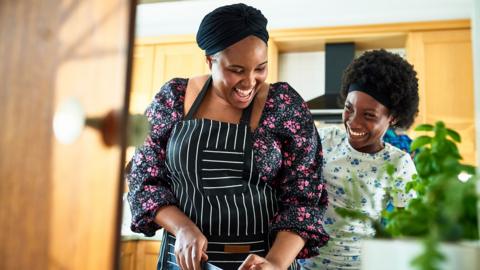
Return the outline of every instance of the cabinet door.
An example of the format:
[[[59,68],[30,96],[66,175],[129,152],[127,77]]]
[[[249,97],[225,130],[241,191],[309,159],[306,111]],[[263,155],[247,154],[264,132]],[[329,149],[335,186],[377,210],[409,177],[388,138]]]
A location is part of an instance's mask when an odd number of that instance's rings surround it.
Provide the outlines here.
[[[409,34],[407,44],[407,56],[417,72],[419,80],[420,102],[419,114],[416,123],[434,123],[441,120],[449,127],[459,132],[462,137],[462,141],[458,148],[466,163],[471,164],[476,164],[475,149],[476,149],[475,134],[473,81],[471,37],[470,30],[462,30],[416,32]]]
[[[192,43],[161,44],[155,46],[155,51],[153,75],[153,83],[154,95],[165,82],[173,78],[178,77],[187,78],[209,73],[209,69],[205,57],[204,52],[196,45],[198,44],[192,42]]]
[[[123,241],[121,242],[120,255],[120,269],[123,270],[135,270],[136,261],[135,260],[137,241]]]
[[[278,78],[278,57],[279,51],[278,53],[278,48],[274,41],[270,40],[268,42],[268,76],[266,80],[266,81],[270,83],[274,83],[277,82]]]
[[[156,269],[159,256],[161,241],[141,241],[145,246],[144,250],[145,266],[144,270],[154,270]]]
[[[135,267],[136,270],[154,270],[157,268],[157,264],[159,256],[161,241],[145,240],[139,240],[137,244],[136,250]]]
[[[143,114],[146,108],[152,99],[152,90],[154,62],[154,49],[155,49],[153,45],[137,45],[134,50],[133,61],[132,84],[131,88],[130,111],[132,113],[138,113]]]

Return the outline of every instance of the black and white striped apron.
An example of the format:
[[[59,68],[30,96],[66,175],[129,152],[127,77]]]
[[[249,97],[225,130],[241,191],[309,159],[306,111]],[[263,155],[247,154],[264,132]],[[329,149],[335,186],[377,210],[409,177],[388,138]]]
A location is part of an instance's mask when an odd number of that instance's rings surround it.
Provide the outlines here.
[[[174,126],[167,147],[166,163],[172,177],[172,189],[178,199],[179,207],[200,229],[208,240],[208,262],[223,269],[237,269],[249,254],[266,255],[270,246],[268,223],[277,210],[275,191],[267,184],[259,179],[259,175],[253,163],[252,141],[249,123],[254,101],[244,110],[239,124],[235,124],[206,119],[192,119],[211,85],[211,79],[209,77],[185,118]],[[165,231],[159,262],[158,269],[179,269],[174,253],[175,237]]]

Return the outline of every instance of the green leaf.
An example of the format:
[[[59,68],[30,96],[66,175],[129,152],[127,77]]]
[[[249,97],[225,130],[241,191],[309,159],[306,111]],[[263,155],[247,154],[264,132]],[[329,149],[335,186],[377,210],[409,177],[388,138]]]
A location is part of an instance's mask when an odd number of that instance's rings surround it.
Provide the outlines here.
[[[411,150],[412,152],[423,146],[432,142],[432,138],[429,136],[420,136],[414,140],[411,145]]]
[[[461,136],[455,131],[451,129],[447,128],[447,135],[451,138],[456,142],[460,143],[461,141]]]
[[[434,128],[435,135],[434,137],[439,140],[443,140],[445,139],[447,134],[447,130],[444,123],[441,121],[437,121]]]
[[[422,124],[417,126],[416,126],[414,130],[417,131],[433,131],[433,126],[429,124]]]
[[[393,176],[393,175],[395,171],[395,166],[393,164],[389,163],[386,166],[386,171],[387,173],[390,177]]]
[[[366,214],[359,211],[343,208],[338,207],[340,208],[335,208],[335,212],[339,215],[344,218],[351,218],[355,220],[360,220],[364,221],[369,220],[369,216]]]

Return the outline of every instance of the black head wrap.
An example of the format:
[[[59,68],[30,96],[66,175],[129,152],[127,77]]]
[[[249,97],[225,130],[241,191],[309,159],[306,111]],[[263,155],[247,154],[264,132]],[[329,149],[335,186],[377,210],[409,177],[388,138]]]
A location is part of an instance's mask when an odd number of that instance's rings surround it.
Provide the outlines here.
[[[198,46],[205,51],[206,55],[212,55],[251,35],[257,36],[267,44],[269,37],[266,27],[267,20],[260,10],[241,3],[219,7],[208,14],[204,17],[199,27],[196,37]]]

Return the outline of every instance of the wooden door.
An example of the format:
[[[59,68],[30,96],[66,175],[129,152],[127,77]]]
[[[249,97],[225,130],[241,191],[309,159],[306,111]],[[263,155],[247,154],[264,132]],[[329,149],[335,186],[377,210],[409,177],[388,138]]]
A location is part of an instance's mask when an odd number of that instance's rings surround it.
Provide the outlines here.
[[[449,127],[458,131],[462,137],[462,143],[458,146],[465,163],[476,165],[476,152],[474,106],[473,77],[471,37],[469,28],[468,29],[452,30],[417,32],[409,34],[407,42],[407,58],[413,65],[418,74],[419,81],[420,101],[419,113],[416,123],[434,123],[441,120]]]
[[[79,100],[88,116],[102,116],[112,109],[120,109],[125,117],[128,98],[128,70],[134,15],[134,1],[122,0],[112,0],[54,1],[50,0],[8,1],[0,1],[0,121],[2,125],[0,132],[0,269],[113,269],[117,267],[120,218],[121,167],[124,148],[119,146],[108,148],[104,146],[97,131],[86,128],[75,142],[68,145],[61,144],[53,137],[52,122],[55,110],[66,98],[74,97]],[[119,130],[123,143],[125,122],[121,120],[123,126]]]

